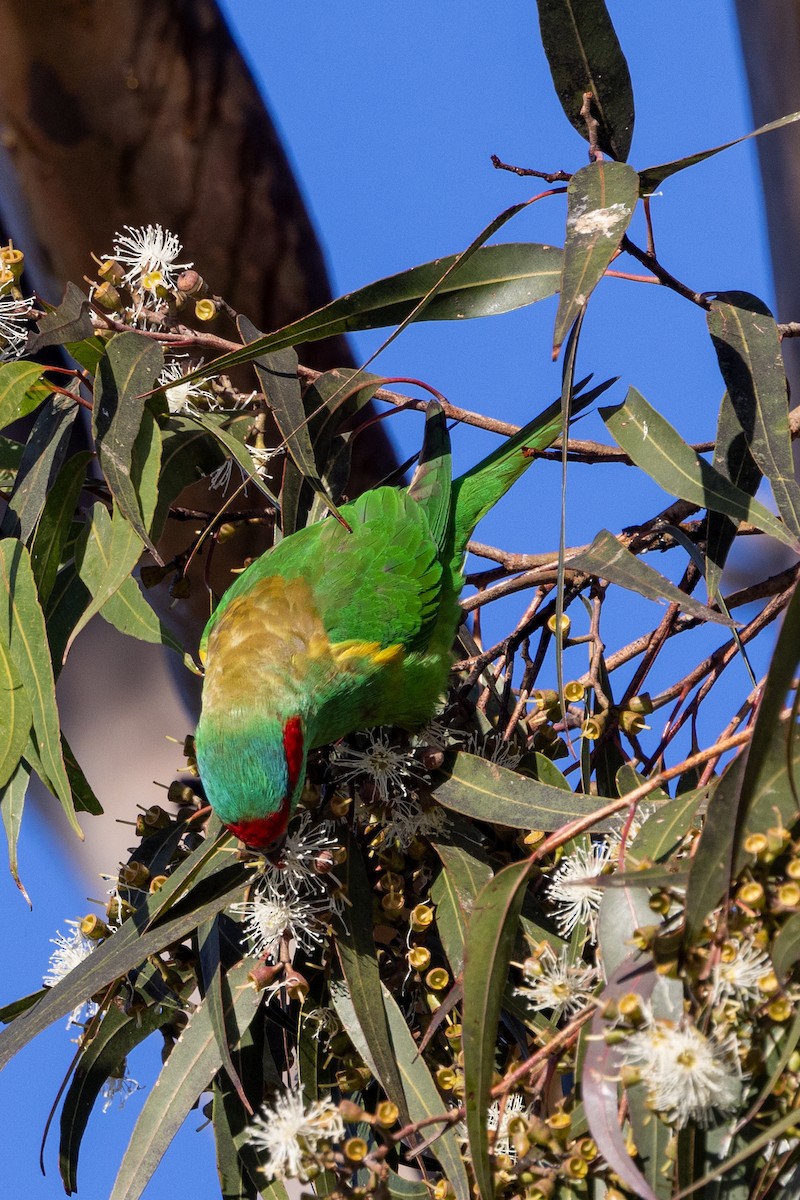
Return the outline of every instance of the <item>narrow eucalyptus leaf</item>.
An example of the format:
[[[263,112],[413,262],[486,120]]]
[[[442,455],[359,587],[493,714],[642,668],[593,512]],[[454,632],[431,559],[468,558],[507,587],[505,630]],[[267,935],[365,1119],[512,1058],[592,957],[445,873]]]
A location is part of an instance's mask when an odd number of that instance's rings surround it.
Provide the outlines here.
[[[673,584],[664,576],[632,553],[609,530],[601,530],[595,537],[590,547],[567,559],[568,566],[602,578],[634,592],[648,599],[676,604],[685,612],[702,620],[730,626],[733,622],[721,613],[713,610],[688,595]]]
[[[800,540],[800,485],[796,482],[788,415],[788,390],[777,327],[770,311],[758,298],[747,292],[718,293],[707,316],[708,326],[731,403],[744,434],[753,460],[770,483],[779,513],[790,531]]]
[[[153,389],[165,360],[159,344],[139,333],[125,332],[112,339],[98,367],[92,413],[92,426],[99,463],[118,507],[154,556],[160,561],[149,534],[155,510],[158,473],[160,462],[160,440],[155,419],[146,404],[146,394]]]
[[[435,773],[431,789],[437,801],[447,808],[473,819],[483,819],[513,828],[555,830],[579,815],[589,815],[599,807],[597,799],[565,790],[561,787],[529,778],[475,755],[463,752],[448,752],[440,770]],[[594,829],[602,832],[614,827],[610,819],[599,820]]]
[[[79,837],[83,836],[76,819],[74,805],[61,751],[59,719],[55,695],[55,684],[43,613],[38,598],[29,554],[22,544],[13,539],[0,540],[0,595],[4,596],[0,609],[0,639],[6,645],[19,678],[23,681],[31,710],[32,726],[44,771],[44,781],[59,799],[70,824]]]
[[[720,512],[738,521],[745,520],[781,542],[794,548],[797,544],[794,535],[761,504],[721,475],[682,439],[676,431],[634,388],[630,388],[624,403],[613,408],[600,409],[600,414],[617,442],[640,468],[669,493],[705,508]]]
[[[492,878],[477,897],[469,924],[464,952],[462,1042],[463,1047],[466,1120],[474,1172],[481,1200],[493,1200],[494,1191],[488,1144],[486,1112],[489,1106],[495,1059],[498,1023],[521,908],[530,871],[529,863],[525,861],[509,865]]]
[[[41,364],[23,360],[0,363],[0,430],[33,411],[52,391],[40,380],[44,369]]]
[[[602,150],[618,160],[626,160],[630,148],[634,124],[634,100],[629,70],[604,0],[537,0],[541,35],[556,92],[565,114],[574,128],[588,141],[587,121],[581,113],[586,92],[592,93],[592,117],[598,121],[597,142]]]
[[[638,176],[632,168],[621,162],[600,161],[592,163],[576,172],[569,181],[566,233],[559,303],[554,330],[553,357],[556,357],[569,330],[585,307],[591,294],[613,258],[626,231],[639,198]]]
[[[7,509],[0,524],[0,531],[6,536],[14,536],[27,543],[35,531],[49,494],[53,489],[66,456],[73,426],[78,412],[78,406],[65,396],[57,395],[37,416],[28,438]]]

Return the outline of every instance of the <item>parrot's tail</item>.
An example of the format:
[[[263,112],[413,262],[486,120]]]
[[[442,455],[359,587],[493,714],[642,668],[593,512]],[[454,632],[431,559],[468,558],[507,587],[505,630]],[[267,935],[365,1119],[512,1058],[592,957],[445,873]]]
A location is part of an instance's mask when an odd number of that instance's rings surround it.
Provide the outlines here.
[[[524,450],[543,450],[552,444],[562,432],[563,420],[561,399],[552,404],[487,457],[453,482],[454,527],[454,549],[457,556],[464,553],[466,545],[479,521],[502,497],[531,464],[534,455],[524,454]],[[579,396],[573,396],[570,416],[571,420],[586,408],[616,380],[610,380]]]

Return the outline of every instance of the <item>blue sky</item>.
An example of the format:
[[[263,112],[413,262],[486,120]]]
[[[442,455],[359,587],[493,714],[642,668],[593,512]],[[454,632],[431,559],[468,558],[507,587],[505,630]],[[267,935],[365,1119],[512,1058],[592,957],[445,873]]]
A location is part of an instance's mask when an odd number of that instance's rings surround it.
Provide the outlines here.
[[[585,145],[560,112],[538,38],[534,3],[511,0],[495,7],[471,0],[392,4],[306,0],[302,5],[230,0],[223,4],[284,136],[326,252],[337,294],[429,259],[461,250],[498,211],[533,193],[529,182],[492,170],[489,155],[537,168],[575,170],[585,162]],[[720,143],[751,128],[732,2],[679,0],[657,6],[636,0],[610,0],[611,12],[631,69],[638,111],[631,163],[642,167]],[[690,439],[711,437],[722,386],[702,313],[663,290],[610,280],[597,289],[586,320],[578,371],[622,376],[615,399],[632,383]],[[553,301],[507,316],[453,326],[433,323],[409,330],[382,356],[376,370],[425,378],[457,404],[521,423],[559,392],[560,366],[551,364],[549,350],[555,306]],[[699,290],[742,288],[772,299],[754,146],[752,141],[668,182],[652,203],[659,255],[672,272]],[[51,939],[67,918],[81,915],[98,887],[67,871],[50,834],[31,812],[20,839],[25,879],[35,905],[30,915],[6,874],[0,874],[3,1001],[36,989],[46,968]],[[43,1179],[37,1165],[40,1131],[72,1052],[67,1033],[61,1025],[44,1035],[5,1071],[0,1089],[0,1119],[8,1148],[4,1173],[6,1193],[44,1200],[61,1194],[52,1135]],[[665,506],[664,494],[620,469],[616,477],[581,467],[570,479],[568,542],[587,541],[601,524],[613,530]],[[199,1113],[190,1118],[146,1193],[148,1200],[190,1192],[194,1200],[216,1197],[212,1138]],[[553,548],[558,507],[558,471],[541,463],[527,477],[536,481],[517,510],[525,514],[524,526],[509,528],[508,509],[487,520],[479,536],[519,551]],[[105,1200],[143,1091],[123,1111],[93,1116],[83,1145],[81,1200]],[[562,242],[564,200],[552,199],[535,206],[505,230],[500,240]],[[454,456],[460,470],[493,445],[488,435],[461,428],[454,432]],[[390,422],[406,454],[418,448],[421,418],[410,414]],[[151,1083],[155,1053],[147,1050],[131,1065],[136,1078]],[[632,601],[615,633],[653,616]],[[357,354],[367,357],[381,338],[366,334],[354,340]],[[598,417],[585,420],[580,436],[605,436]]]

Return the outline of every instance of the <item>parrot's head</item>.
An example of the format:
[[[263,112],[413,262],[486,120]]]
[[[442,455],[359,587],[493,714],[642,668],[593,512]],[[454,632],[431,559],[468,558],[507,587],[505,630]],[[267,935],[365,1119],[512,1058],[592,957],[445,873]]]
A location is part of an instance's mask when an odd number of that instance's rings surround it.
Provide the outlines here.
[[[196,748],[198,767],[208,801],[225,826],[248,847],[260,851],[272,850],[283,841],[288,823],[302,792],[306,769],[306,751],[304,725],[301,716],[293,715],[284,719],[263,717],[246,728],[243,721],[219,721],[204,715],[199,722],[196,735]]]

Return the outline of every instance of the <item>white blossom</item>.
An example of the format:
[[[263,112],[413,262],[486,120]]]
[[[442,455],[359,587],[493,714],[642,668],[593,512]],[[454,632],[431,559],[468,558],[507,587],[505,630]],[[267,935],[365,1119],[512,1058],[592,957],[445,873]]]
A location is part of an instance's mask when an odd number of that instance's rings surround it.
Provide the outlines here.
[[[416,838],[430,838],[446,829],[447,819],[444,810],[437,806],[424,809],[413,794],[395,796],[378,822],[383,830],[383,838],[386,843],[395,843],[402,850],[406,850]]]
[[[535,1011],[552,1010],[553,1017],[557,1018],[564,1014],[572,1015],[586,1006],[598,981],[596,969],[579,959],[570,962],[570,946],[564,946],[558,955],[547,942],[540,951],[526,960],[523,966],[524,984],[515,989],[518,994],[528,999]]]
[[[116,1099],[118,1106],[121,1110],[129,1098],[137,1091],[141,1089],[142,1085],[127,1073],[127,1064],[123,1062],[120,1072],[110,1077],[104,1086],[102,1092],[103,1099],[102,1112],[107,1114]]]
[[[273,956],[282,937],[287,936],[308,951],[323,941],[327,928],[326,919],[329,907],[326,898],[308,895],[299,896],[277,878],[275,872],[264,876],[257,887],[251,900],[231,905],[231,911],[244,918],[244,927],[253,954],[266,957]]]
[[[391,745],[387,736],[379,730],[367,734],[367,745],[363,750],[348,746],[336,747],[331,764],[339,778],[345,783],[363,776],[371,782],[381,803],[386,804],[394,797],[406,794],[410,783],[425,773],[423,767],[416,759]]]
[[[72,932],[66,936],[59,931],[54,939],[50,939],[56,948],[51,954],[48,973],[42,978],[44,986],[53,987],[62,981],[71,971],[88,957],[95,950],[96,943],[85,937],[81,930],[81,922],[77,920],[67,920],[66,924],[72,928]],[[88,998],[75,1007],[67,1022],[67,1029],[72,1025],[86,1024],[97,1012],[98,1006]]]
[[[655,1019],[648,1012],[645,1024],[630,1034],[621,1045],[622,1058],[627,1065],[637,1068],[648,1094],[649,1105],[680,1129],[690,1121],[706,1126],[714,1111],[728,1111],[734,1108],[740,1096],[740,1071],[734,1047],[708,1038],[689,1022],[676,1025],[670,1021]]]
[[[201,399],[211,408],[216,402],[214,394],[207,388],[202,386],[202,381],[184,382],[186,375],[203,365],[202,358],[186,372],[182,368],[181,356],[175,356],[166,362],[157,380],[160,386],[172,384],[166,388],[165,395],[170,413],[175,414],[193,413],[194,409],[192,400]]]
[[[124,281],[132,291],[145,294],[156,300],[160,289],[170,290],[175,288],[178,274],[193,264],[177,262],[182,246],[177,236],[159,225],[134,228],[126,225],[123,233],[115,234],[113,253],[102,257],[106,260],[113,260],[125,267]]]
[[[268,1155],[262,1167],[268,1176],[275,1179],[299,1178],[303,1181],[307,1180],[306,1160],[314,1154],[320,1141],[325,1139],[335,1142],[344,1136],[344,1125],[338,1110],[329,1099],[315,1101],[307,1109],[300,1092],[288,1092],[277,1097],[272,1106],[265,1107],[252,1123],[249,1130],[249,1140],[256,1151]]]
[[[483,758],[493,763],[511,770],[515,769],[521,760],[522,756],[512,745],[496,735],[484,735],[477,733],[472,733],[467,741],[465,748],[468,752]]]
[[[751,940],[739,940],[734,938],[726,942],[712,973],[711,1003],[716,1004],[730,1000],[756,1002],[764,999],[764,993],[758,984],[772,972],[772,964],[766,952]]]
[[[332,852],[339,844],[334,834],[334,822],[324,821],[314,824],[311,813],[305,810],[289,831],[280,852],[280,862],[276,865],[269,864],[268,872],[275,872],[277,877],[297,896],[305,891],[326,891],[326,879],[339,883],[329,872],[320,872],[319,868],[322,863],[330,863]]]
[[[528,1114],[528,1109],[523,1095],[519,1093],[511,1093],[506,1096],[501,1115],[501,1101],[494,1099],[487,1112],[487,1130],[497,1132],[492,1148],[495,1154],[508,1156],[512,1161],[516,1159],[516,1152],[509,1138],[508,1128],[511,1121],[514,1117]]]
[[[34,304],[33,298],[19,299],[12,296],[0,297],[0,362],[13,360],[22,353],[30,332],[29,323]]]
[[[590,936],[594,941],[597,912],[604,890],[592,883],[591,879],[602,874],[611,861],[611,847],[606,840],[578,848],[565,856],[547,888],[547,899],[556,907],[555,920],[559,933],[567,938],[578,924],[585,924],[589,930]]]

